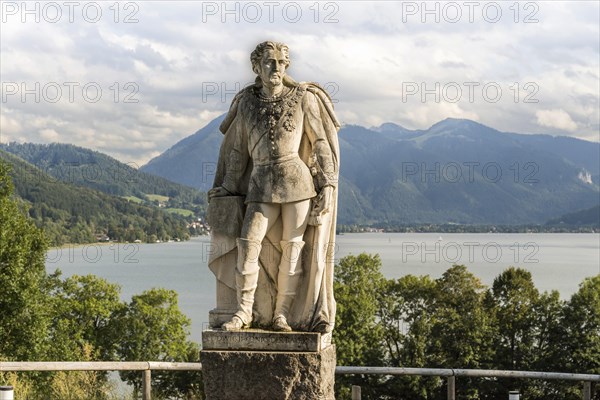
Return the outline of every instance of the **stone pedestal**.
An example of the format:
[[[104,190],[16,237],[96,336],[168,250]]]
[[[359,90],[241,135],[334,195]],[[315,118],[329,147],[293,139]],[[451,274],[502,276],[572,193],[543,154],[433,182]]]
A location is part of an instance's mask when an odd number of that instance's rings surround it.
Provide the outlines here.
[[[246,330],[234,332],[227,332],[216,330],[203,331],[203,349],[201,355],[206,400],[334,400],[334,377],[336,361],[335,346],[331,344],[331,334],[323,335],[316,333],[294,332],[285,333],[257,330]]]
[[[217,307],[209,312],[209,326],[212,328],[220,327],[224,323],[230,320],[237,310],[237,299],[236,291],[230,288],[221,282],[217,280],[216,294],[217,296]]]

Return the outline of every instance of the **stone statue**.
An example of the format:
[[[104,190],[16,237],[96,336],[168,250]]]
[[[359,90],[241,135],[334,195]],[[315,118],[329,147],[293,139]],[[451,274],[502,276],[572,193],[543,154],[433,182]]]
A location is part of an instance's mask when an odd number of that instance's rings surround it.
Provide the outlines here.
[[[208,192],[209,200],[208,221],[213,231],[209,264],[218,281],[216,312],[232,316],[221,325],[223,330],[237,330],[255,326],[280,331],[294,330],[327,333],[333,329],[335,317],[335,301],[333,295],[333,264],[339,166],[338,122],[333,112],[332,102],[325,90],[313,83],[298,83],[285,74],[290,64],[288,45],[269,41],[259,44],[251,55],[252,70],[258,75],[254,85],[245,88],[236,95],[220,128],[225,136],[221,147],[213,189]],[[228,295],[231,299],[230,304],[222,305]]]

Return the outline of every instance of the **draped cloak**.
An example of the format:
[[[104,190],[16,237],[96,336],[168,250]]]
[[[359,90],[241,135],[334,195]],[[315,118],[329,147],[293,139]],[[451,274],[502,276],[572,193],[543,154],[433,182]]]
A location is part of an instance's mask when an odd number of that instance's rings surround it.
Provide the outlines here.
[[[328,167],[327,178],[323,178],[325,168],[317,164],[313,148],[306,134],[302,135],[298,156],[311,169],[315,190],[319,193],[325,181],[334,188],[329,212],[320,216],[320,225],[308,225],[303,237],[305,244],[298,267],[301,272],[301,277],[290,311],[288,322],[295,331],[312,331],[325,324],[333,330],[336,306],[333,293],[333,277],[337,209],[339,166],[339,146],[337,132],[341,126],[334,115],[332,102],[325,90],[313,83],[297,83],[289,80],[284,83],[288,86],[298,86],[315,95],[318,104],[320,121],[330,148],[333,162],[333,171]],[[245,133],[237,124],[249,123],[239,118],[238,107],[243,96],[251,96],[250,87],[241,91],[234,99],[227,115],[219,128],[225,136],[221,146],[213,187],[221,187],[229,170],[233,168],[240,180],[236,196],[219,197],[211,199],[207,213],[212,232],[209,259],[209,267],[223,287],[236,291],[235,272],[237,260],[236,238],[240,236],[245,209],[244,200],[253,166],[251,161],[245,166],[236,165],[230,156],[237,135]],[[263,239],[259,260],[260,271],[253,309],[253,325],[266,328],[271,325],[277,292],[277,280],[278,268],[282,254],[280,244],[282,229],[281,215]]]

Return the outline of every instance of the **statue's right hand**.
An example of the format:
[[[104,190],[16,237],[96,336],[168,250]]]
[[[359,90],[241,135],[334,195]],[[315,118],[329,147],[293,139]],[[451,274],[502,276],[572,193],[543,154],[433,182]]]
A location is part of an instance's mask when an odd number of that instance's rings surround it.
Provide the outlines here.
[[[230,194],[227,190],[222,187],[216,187],[212,189],[207,192],[209,200],[215,197],[221,197],[226,196]]]

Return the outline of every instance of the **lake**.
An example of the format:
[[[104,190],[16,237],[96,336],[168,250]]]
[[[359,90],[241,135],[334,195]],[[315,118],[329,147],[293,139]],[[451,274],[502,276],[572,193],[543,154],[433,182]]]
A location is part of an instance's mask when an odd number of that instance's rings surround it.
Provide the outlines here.
[[[387,278],[398,278],[408,274],[440,277],[452,264],[465,264],[485,285],[491,285],[493,279],[509,266],[523,267],[531,272],[537,288],[541,291],[557,290],[565,300],[577,290],[583,279],[600,273],[600,234],[559,233],[511,234],[362,233],[347,234],[337,236],[336,251],[336,260],[350,254],[357,255],[363,252],[380,255],[383,264],[382,271]],[[154,287],[161,287],[178,291],[180,309],[192,320],[190,339],[200,343],[202,329],[207,326],[208,312],[215,304],[215,279],[207,266],[209,237],[198,237],[186,242],[177,242],[150,244],[95,244],[51,249],[47,254],[46,265],[48,273],[60,268],[64,276],[93,274],[122,286],[122,300],[129,301],[132,295]]]

